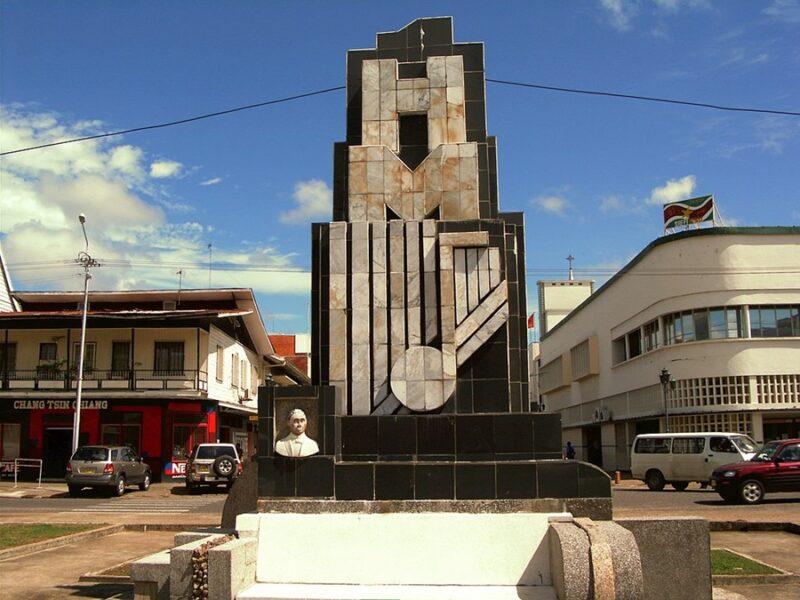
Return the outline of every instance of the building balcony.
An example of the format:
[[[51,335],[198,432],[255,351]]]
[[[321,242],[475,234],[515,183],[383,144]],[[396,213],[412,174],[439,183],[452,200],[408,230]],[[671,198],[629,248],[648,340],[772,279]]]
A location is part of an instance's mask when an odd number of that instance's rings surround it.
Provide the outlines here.
[[[100,390],[111,392],[118,391],[188,391],[208,392],[208,372],[195,370],[170,371],[158,370],[94,370],[84,371],[82,388],[87,391]],[[47,392],[76,390],[77,386],[77,378],[75,370],[67,370],[47,366],[29,370],[16,369],[2,374],[2,392],[18,391],[22,392],[37,391]]]

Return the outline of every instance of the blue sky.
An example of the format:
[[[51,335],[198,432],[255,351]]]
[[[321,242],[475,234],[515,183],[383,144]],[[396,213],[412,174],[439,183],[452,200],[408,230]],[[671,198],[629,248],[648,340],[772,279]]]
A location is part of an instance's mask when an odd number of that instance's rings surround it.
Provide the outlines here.
[[[4,0],[0,4],[0,145],[3,151],[68,138],[153,124],[344,85],[346,49],[374,47],[375,32],[397,30],[417,17],[453,15],[456,42],[484,41],[487,77],[528,83],[791,111],[800,111],[800,0],[642,0],[459,2],[245,2],[132,2]],[[269,331],[306,332],[310,291],[310,222],[330,220],[333,143],[345,139],[345,92],[339,91],[179,126],[0,157],[0,240],[16,289],[77,289],[83,284],[70,260],[84,247],[77,214],[86,213],[91,254],[106,264],[94,273],[93,289],[175,288],[182,270],[184,287],[208,286],[208,244],[212,245],[211,285],[253,287]],[[800,162],[800,117],[726,112],[487,84],[488,131],[499,139],[500,209],[526,212],[529,312],[536,311],[536,280],[564,277],[568,253],[574,255],[577,275],[602,281],[662,232],[661,201],[714,193],[723,219],[739,226],[799,224],[798,174]]]

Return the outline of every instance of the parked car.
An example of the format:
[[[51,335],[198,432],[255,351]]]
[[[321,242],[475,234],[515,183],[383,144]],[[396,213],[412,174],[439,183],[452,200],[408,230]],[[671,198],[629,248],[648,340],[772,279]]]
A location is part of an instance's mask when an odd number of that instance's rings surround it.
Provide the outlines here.
[[[631,468],[632,478],[644,481],[651,490],[658,491],[663,489],[666,483],[670,483],[675,490],[684,491],[690,482],[708,483],[715,468],[731,462],[747,460],[753,456],[758,448],[756,443],[749,437],[741,433],[719,432],[698,432],[696,433],[674,433],[640,434],[634,440],[631,452]]]
[[[793,439],[772,441],[766,444],[748,461],[728,464],[715,469],[712,478],[711,485],[726,502],[740,501],[750,505],[761,502],[767,492],[800,492],[800,438]]]
[[[110,490],[115,496],[122,496],[127,485],[137,484],[140,490],[145,491],[149,489],[152,479],[152,472],[150,466],[130,448],[125,446],[80,446],[72,456],[66,467],[66,480],[70,496],[77,496],[84,487]]]
[[[187,462],[186,471],[186,488],[190,494],[199,493],[201,486],[217,487],[224,484],[228,490],[242,470],[242,463],[236,448],[232,443],[203,443],[195,446]]]

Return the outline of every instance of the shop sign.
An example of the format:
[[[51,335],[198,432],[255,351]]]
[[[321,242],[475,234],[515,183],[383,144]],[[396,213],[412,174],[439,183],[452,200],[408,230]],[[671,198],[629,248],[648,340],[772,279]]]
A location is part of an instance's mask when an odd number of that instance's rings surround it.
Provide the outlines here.
[[[164,467],[164,474],[168,476],[177,477],[185,477],[186,473],[187,461],[185,460],[173,460],[173,461],[166,463]]]
[[[31,410],[76,409],[77,400],[15,400],[12,407],[17,410]],[[108,400],[82,400],[81,405],[81,410],[104,410],[108,408]]]

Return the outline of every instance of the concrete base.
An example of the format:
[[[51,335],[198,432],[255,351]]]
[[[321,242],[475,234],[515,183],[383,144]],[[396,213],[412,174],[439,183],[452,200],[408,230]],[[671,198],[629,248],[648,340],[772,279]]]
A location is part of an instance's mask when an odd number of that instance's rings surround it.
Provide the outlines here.
[[[274,584],[257,584],[236,596],[237,600],[360,600],[367,598],[375,600],[557,600],[553,588],[540,586],[418,586],[334,585],[296,585]]]

